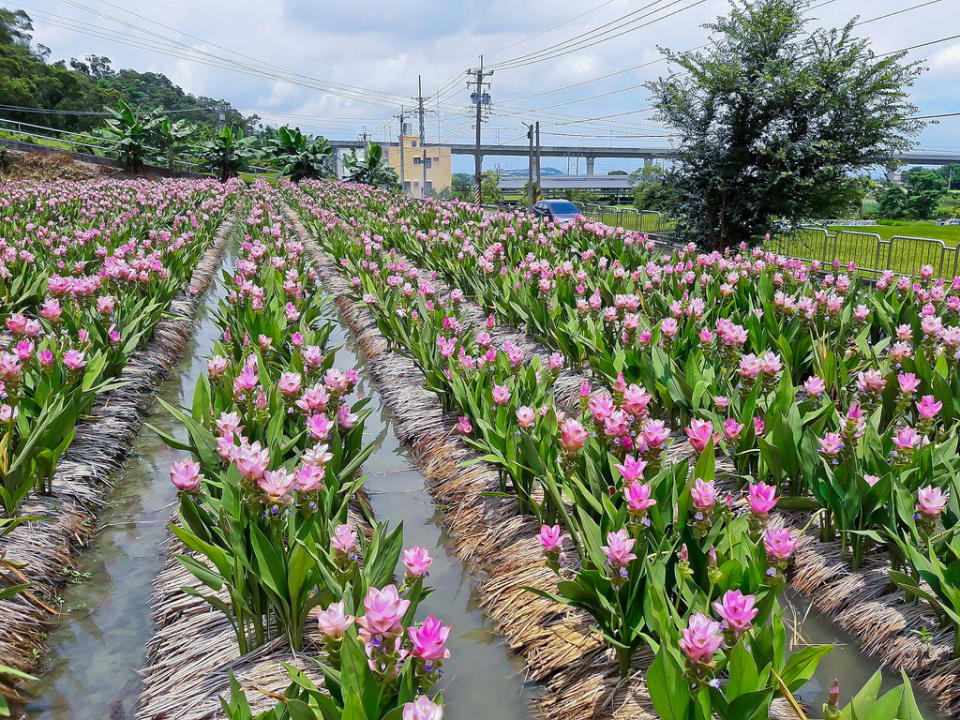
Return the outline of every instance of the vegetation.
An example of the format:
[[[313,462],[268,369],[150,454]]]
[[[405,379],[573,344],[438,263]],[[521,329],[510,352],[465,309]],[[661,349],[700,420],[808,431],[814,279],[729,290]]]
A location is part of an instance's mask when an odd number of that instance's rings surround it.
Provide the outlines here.
[[[879,195],[877,213],[881,217],[891,219],[928,219],[936,216],[942,199],[948,188],[948,180],[939,173],[934,171],[920,168],[914,168],[902,173],[902,186],[891,183],[886,184]]]
[[[841,29],[807,29],[803,13],[805,0],[733,0],[730,14],[707,26],[714,34],[706,51],[678,53],[663,51],[679,71],[648,84],[661,119],[680,132],[679,163],[671,178],[678,194],[671,206],[678,219],[678,233],[707,247],[722,247],[743,242],[755,244],[780,224],[796,224],[808,217],[834,216],[838,197],[846,197],[850,171],[888,161],[892,154],[908,148],[923,123],[908,119],[917,112],[906,98],[920,68],[915,64],[902,64],[903,53],[877,58],[865,40],[853,38],[853,20]]]
[[[305,135],[297,128],[280,127],[275,136],[266,143],[266,147],[281,165],[281,173],[295,182],[304,179],[316,179],[335,176],[335,169],[332,165],[332,155],[333,149],[324,138]]]
[[[396,191],[400,189],[399,179],[396,172],[384,160],[382,147],[372,142],[368,142],[366,148],[355,150],[345,156],[343,161],[347,179],[357,182]]]
[[[245,137],[242,128],[237,125],[228,125],[217,135],[201,144],[198,149],[198,154],[219,177],[222,182],[237,176],[240,170],[246,168],[255,153],[252,147],[253,138]]]

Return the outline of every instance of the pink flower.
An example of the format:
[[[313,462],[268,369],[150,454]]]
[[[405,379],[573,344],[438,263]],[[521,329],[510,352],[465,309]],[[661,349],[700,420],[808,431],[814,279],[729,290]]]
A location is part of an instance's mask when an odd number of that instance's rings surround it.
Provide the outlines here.
[[[898,451],[907,452],[911,451],[920,445],[922,438],[914,428],[908,427],[899,428],[893,438],[894,445]]]
[[[604,392],[596,395],[589,400],[587,407],[594,419],[601,422],[610,417],[616,408],[612,398],[609,394]]]
[[[619,464],[615,466],[616,470],[620,473],[626,483],[630,483],[642,479],[644,471],[647,465],[645,461],[636,459],[633,455],[627,454],[624,459],[623,464]]]
[[[432,615],[428,615],[419,628],[415,627],[406,628],[412,644],[412,654],[417,657],[431,664],[450,657],[450,652],[444,645],[452,628],[443,625],[439,619]]]
[[[631,552],[636,540],[630,537],[626,529],[622,529],[616,532],[610,532],[607,536],[607,545],[601,547],[606,556],[609,563],[614,569],[620,568],[629,564],[632,560],[636,559],[636,555]]]
[[[624,390],[623,397],[622,408],[635,417],[642,418],[647,414],[647,407],[653,397],[646,392],[644,388],[635,384],[632,384]]]
[[[631,513],[642,515],[649,508],[657,504],[656,500],[651,498],[651,485],[633,481],[624,488],[624,495]]]
[[[691,498],[695,508],[702,511],[711,510],[717,501],[717,492],[714,481],[706,482],[701,478],[696,478],[694,483],[690,491]]]
[[[339,426],[344,429],[350,429],[355,425],[359,418],[358,414],[351,412],[351,409],[346,403],[339,406],[337,413],[337,418]]]
[[[492,398],[494,402],[499,405],[504,405],[510,401],[510,390],[506,386],[498,385],[494,385],[492,392]]]
[[[924,395],[919,402],[915,404],[917,409],[918,415],[921,419],[928,420],[932,419],[937,416],[942,408],[942,402],[937,402],[933,396],[929,395]]]
[[[65,352],[63,356],[63,362],[70,371],[77,372],[81,370],[86,364],[83,352],[74,349],[70,349]]]
[[[841,436],[837,433],[830,432],[825,434],[824,438],[819,440],[820,445],[819,452],[829,458],[835,457],[845,447]]]
[[[769,557],[775,560],[782,561],[788,560],[792,555],[797,545],[797,541],[790,532],[784,529],[778,529],[770,528],[765,531],[764,538],[764,547],[766,552]]]
[[[536,537],[543,547],[544,553],[560,552],[562,542],[560,526],[558,525],[551,526],[543,525],[539,533]]]
[[[457,428],[460,433],[466,435],[470,435],[473,431],[472,426],[468,418],[464,416],[460,416],[458,420]]]
[[[301,382],[302,378],[300,373],[294,372],[287,372],[282,373],[278,381],[278,388],[281,393],[289,397],[296,396],[299,392],[301,388]]]
[[[306,423],[307,434],[314,440],[325,440],[329,438],[330,432],[334,426],[333,422],[323,414],[317,413],[307,418]]]
[[[218,379],[224,375],[228,366],[228,362],[225,357],[218,355],[213,355],[207,362],[208,373],[211,379]]]
[[[193,462],[190,458],[186,458],[180,461],[172,463],[170,469],[170,480],[180,492],[191,492],[197,489],[201,482],[202,477],[200,473],[201,466],[199,462]]]
[[[336,640],[340,640],[343,636],[346,630],[353,622],[354,618],[344,613],[345,605],[343,599],[338,602],[330,604],[326,610],[317,612],[316,615],[319,629],[323,634],[325,638]]]
[[[589,434],[580,422],[572,418],[567,418],[560,426],[561,435],[560,440],[560,445],[566,452],[571,453],[579,451],[583,446]]]
[[[776,495],[776,487],[761,482],[749,485],[748,502],[753,513],[762,517],[766,516],[778,502]]]
[[[921,382],[914,373],[900,373],[898,377],[899,390],[901,394],[912,395],[917,389]]]
[[[695,663],[706,665],[711,663],[715,652],[723,644],[722,629],[721,624],[712,620],[702,613],[699,612],[690,617],[687,628],[682,630],[682,637],[679,644],[684,653]]]
[[[336,554],[349,555],[355,552],[358,548],[357,544],[358,538],[357,532],[349,525],[345,524],[341,524],[336,527],[334,531],[334,535],[331,539],[331,547]]]
[[[868,474],[864,474],[864,481],[871,487],[875,486],[879,482],[880,478],[879,476]]]
[[[819,397],[824,392],[826,387],[824,380],[815,375],[808,378],[804,383],[804,387],[808,394],[813,397]]]
[[[939,488],[928,486],[918,489],[918,502],[916,506],[916,510],[929,518],[937,518],[946,506],[949,499],[949,495],[942,492]]]
[[[886,382],[882,374],[878,370],[872,369],[865,372],[859,372],[856,383],[856,387],[861,393],[878,395],[883,392]]]
[[[521,428],[528,429],[534,426],[536,418],[536,411],[532,408],[528,406],[521,406],[516,412],[518,424]]]
[[[425,575],[433,561],[426,548],[419,546],[415,546],[411,548],[403,550],[402,555],[402,563],[410,576],[415,578]]]
[[[300,492],[313,492],[323,488],[324,471],[323,467],[315,464],[306,464],[295,471],[294,476],[296,490]]]
[[[257,479],[257,483],[260,488],[271,500],[280,501],[286,501],[289,492],[292,488],[295,480],[294,476],[282,468],[275,471],[265,471],[262,477]]]
[[[713,426],[712,421],[693,418],[689,427],[684,430],[687,435],[693,448],[699,453],[703,452],[713,437]]]
[[[263,474],[269,462],[270,456],[268,448],[261,448],[259,441],[252,444],[242,444],[233,451],[234,460],[240,473],[245,479],[254,481],[259,479]]]
[[[729,590],[722,596],[722,602],[715,602],[711,605],[724,622],[722,627],[726,630],[738,633],[748,630],[752,627],[752,621],[758,613],[758,609],[754,607],[755,595],[744,595],[738,590]]]
[[[402,712],[402,720],[442,720],[443,713],[442,706],[431,701],[428,697],[422,695],[417,698],[415,702],[409,702],[404,704]]]
[[[727,418],[724,423],[723,430],[723,435],[726,440],[732,442],[738,440],[743,429],[744,425],[738,422],[733,418]]]
[[[398,635],[401,630],[400,623],[410,604],[410,601],[400,599],[396,586],[391,584],[386,586],[381,591],[371,586],[364,599],[365,616],[357,618],[357,623],[370,635]]]

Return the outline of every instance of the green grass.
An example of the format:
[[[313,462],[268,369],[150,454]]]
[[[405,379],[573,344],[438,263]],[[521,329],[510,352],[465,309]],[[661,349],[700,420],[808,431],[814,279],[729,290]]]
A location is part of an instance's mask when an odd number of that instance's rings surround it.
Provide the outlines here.
[[[884,221],[879,221],[879,225],[864,227],[834,226],[830,228],[831,232],[839,230],[845,230],[872,233],[879,235],[882,239],[887,240],[896,235],[910,237],[930,238],[943,240],[947,246],[954,246],[960,243],[960,226],[938,226],[934,221],[906,221],[902,222]]]

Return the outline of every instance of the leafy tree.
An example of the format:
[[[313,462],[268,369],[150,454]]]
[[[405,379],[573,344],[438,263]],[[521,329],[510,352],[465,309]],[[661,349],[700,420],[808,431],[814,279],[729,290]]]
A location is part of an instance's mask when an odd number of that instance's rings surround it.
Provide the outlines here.
[[[934,171],[948,182],[947,190],[960,190],[960,164],[950,164],[939,167]]]
[[[893,154],[911,147],[910,137],[918,133],[923,122],[908,119],[917,112],[908,100],[908,92],[921,70],[917,64],[902,64],[903,53],[878,58],[864,40],[853,37],[854,19],[841,29],[807,29],[803,12],[809,0],[731,0],[730,14],[707,26],[714,33],[706,51],[677,53],[662,50],[679,71],[648,84],[660,118],[679,132],[678,164],[672,178],[678,193],[670,208],[678,219],[678,233],[712,247],[758,240],[781,225],[794,225],[806,218],[833,214],[836,191],[844,185],[850,172],[887,161]]]
[[[283,126],[277,131],[275,136],[266,142],[265,146],[282,165],[281,174],[289,176],[292,181],[297,182],[303,179],[314,179],[334,176],[335,170],[331,164],[333,149],[323,137],[310,137],[303,134],[298,128],[293,129]]]
[[[142,168],[150,139],[153,137],[153,128],[159,119],[155,117],[142,115],[137,108],[131,106],[121,99],[119,103],[119,109],[105,108],[113,116],[107,119],[105,129],[108,140],[111,144],[111,149],[124,163],[125,168],[128,172],[137,173]]]
[[[387,164],[383,156],[383,150],[381,146],[368,141],[366,148],[357,149],[345,155],[343,162],[348,180],[384,188],[394,191],[399,191],[400,187],[399,179],[395,170]]]
[[[934,171],[918,168],[914,168],[903,173],[901,177],[903,183],[902,187],[891,183],[886,185],[879,196],[877,214],[883,218],[896,219],[927,219],[936,216],[940,201],[947,190],[947,180]]]
[[[633,188],[632,192],[635,207],[642,210],[666,211],[675,200],[676,192],[672,183],[661,166],[651,165],[639,168],[629,175]]]
[[[245,137],[243,129],[238,125],[226,125],[219,134],[201,144],[199,148],[199,154],[206,163],[209,169],[218,174],[221,182],[225,182],[238,174],[238,172],[246,167],[254,152],[252,146],[253,137]]]
[[[470,202],[473,198],[473,179],[469,174],[463,173],[454,173],[451,177],[451,193],[454,198]]]
[[[612,170],[607,173],[608,176],[627,176],[628,174],[626,171],[622,170]]]
[[[500,202],[502,198],[502,194],[499,187],[499,178],[497,174],[494,170],[486,170],[481,177],[481,200],[482,204],[496,204]]]
[[[149,125],[150,144],[155,148],[159,158],[165,162],[168,169],[173,170],[174,164],[174,157],[177,152],[184,149],[185,141],[196,133],[196,128],[189,120],[181,119],[174,121],[168,116],[164,115],[162,110],[158,108],[150,114]]]

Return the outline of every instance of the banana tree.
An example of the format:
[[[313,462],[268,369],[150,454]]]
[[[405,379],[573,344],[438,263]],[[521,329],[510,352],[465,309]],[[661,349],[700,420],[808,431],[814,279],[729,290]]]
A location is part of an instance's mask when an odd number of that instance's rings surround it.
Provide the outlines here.
[[[254,152],[251,146],[254,137],[244,137],[243,129],[235,124],[225,126],[220,133],[204,143],[199,148],[199,153],[210,169],[218,174],[221,182],[225,182],[229,179],[236,176],[240,170],[246,167]]]
[[[383,148],[379,145],[368,141],[366,148],[355,150],[345,156],[343,161],[348,180],[389,189],[397,188],[399,184],[396,172],[384,161]]]
[[[136,173],[142,168],[156,119],[150,116],[142,116],[137,108],[119,99],[119,109],[104,107],[113,116],[107,119],[104,130],[107,139],[112,145],[111,149],[124,163],[127,172]]]
[[[281,174],[288,177],[295,182],[305,179],[316,179],[333,176],[334,172],[330,164],[333,149],[322,136],[306,136],[297,128],[292,129],[284,126],[279,128],[276,137],[269,140],[267,146],[269,150],[282,165]]]
[[[196,128],[191,122],[185,119],[174,121],[168,116],[164,114],[162,108],[156,108],[149,115],[151,142],[159,155],[165,162],[168,169],[173,171],[174,155],[185,140],[195,133]]]

